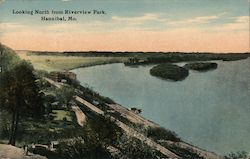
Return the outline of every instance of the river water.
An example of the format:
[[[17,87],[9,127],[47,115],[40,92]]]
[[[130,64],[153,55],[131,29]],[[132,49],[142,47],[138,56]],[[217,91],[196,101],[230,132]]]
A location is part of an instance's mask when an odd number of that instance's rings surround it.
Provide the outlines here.
[[[250,152],[250,99],[249,95],[250,87],[249,81],[250,71],[250,59],[229,62],[217,61],[219,67],[215,70],[199,73],[201,72],[191,71],[188,77],[184,81],[174,82],[160,79],[150,75],[149,71],[153,66],[126,67],[122,64],[112,64],[83,68],[73,69],[82,85],[91,87],[102,95],[112,98],[118,103],[126,107],[137,107],[143,110],[141,115],[157,123],[166,128],[176,132],[183,140],[207,150],[222,154],[227,154],[231,152],[242,151]],[[183,65],[182,62],[177,65]]]

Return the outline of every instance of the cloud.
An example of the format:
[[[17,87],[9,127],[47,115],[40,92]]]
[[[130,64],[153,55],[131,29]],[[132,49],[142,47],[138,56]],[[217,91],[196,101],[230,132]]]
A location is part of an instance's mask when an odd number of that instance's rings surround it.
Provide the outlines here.
[[[0,30],[5,31],[14,31],[21,30],[26,28],[26,26],[20,23],[16,23],[7,22],[3,23],[0,23]]]
[[[92,20],[91,22],[75,23],[54,23],[46,25],[34,25],[32,26],[19,23],[0,23],[0,29],[2,33],[17,32],[34,31],[38,31],[54,33],[69,32],[67,33],[80,32],[82,33],[87,32],[96,32],[101,33],[119,31],[144,31],[148,30],[155,31],[179,30],[187,28],[194,28],[202,30],[210,31],[211,32],[224,31],[247,30],[249,26],[249,17],[245,16],[226,18],[232,22],[222,23],[212,23],[213,20],[218,20],[223,19],[219,16],[214,15],[208,16],[201,16],[182,20],[176,21],[168,21],[157,14],[148,13],[141,16],[133,17],[127,17],[115,16],[111,17],[111,20],[106,21],[98,20]]]
[[[249,16],[238,16],[240,17],[236,17],[232,18],[235,20],[233,22],[225,24],[223,24],[219,26],[213,28],[216,32],[217,30],[224,31],[243,31],[241,30],[248,31],[249,29]]]
[[[70,31],[77,31],[81,28],[83,29],[80,24],[76,23],[55,23],[57,24],[48,25],[43,29],[47,29],[45,30],[55,32]]]
[[[68,50],[99,50],[134,51],[199,51],[222,52],[246,52],[249,48],[249,16],[227,17],[227,23],[211,23],[215,20],[221,20],[223,16],[219,15],[201,16],[175,21],[170,21],[158,14],[148,13],[141,16],[131,17],[114,16],[110,19],[106,21],[100,20],[94,20],[81,23],[54,23],[43,25],[27,25],[20,23],[0,23],[0,29],[2,32],[0,37],[0,41],[16,49],[45,50],[57,50],[61,51]],[[162,27],[159,30],[155,29],[149,30],[150,26],[147,25],[148,23]],[[199,24],[211,24],[213,25],[203,25],[206,26],[201,28]],[[136,25],[138,24],[146,24],[144,25]]]
[[[53,34],[46,32],[33,32],[11,33],[0,37],[0,41],[5,44],[16,49],[39,50],[57,50],[62,51],[69,50],[73,51],[86,50],[92,50],[105,51],[109,50],[118,51],[189,51],[187,52],[198,51],[205,52],[203,51],[216,52],[246,52],[249,48],[249,41],[245,32],[233,32],[229,34],[225,32],[212,33],[197,29],[189,28],[165,31],[116,31],[108,33],[89,33],[91,32],[61,33]]]
[[[239,16],[241,17],[237,17],[236,20],[237,23],[248,23],[249,21],[249,16]]]
[[[107,32],[115,30],[119,28],[121,28],[120,27],[111,22],[97,21],[90,21],[92,22],[76,23],[59,23],[55,24],[47,25],[44,27],[42,29],[48,32],[54,33],[63,32],[69,32],[71,33],[76,32],[80,33],[87,32]],[[122,28],[124,28],[123,26]]]
[[[25,25],[27,24],[8,22],[0,23],[0,28],[1,34],[20,33],[31,32],[35,34],[36,32],[40,32],[52,34],[65,33],[87,33],[87,32],[91,33],[95,32],[96,33],[111,32],[117,30],[123,30],[129,27],[125,26],[121,26],[120,24],[115,24],[111,22],[97,21],[93,21],[90,23],[91,22],[77,23],[54,23],[43,25],[33,24],[35,25]]]
[[[182,25],[192,25],[203,24],[207,24],[214,20],[216,20],[220,18],[220,16],[214,15],[210,16],[202,16],[193,18],[187,19],[176,21],[167,21],[166,24],[169,25],[173,25],[175,26],[180,25],[184,26]]]
[[[147,13],[141,16],[133,17],[125,17],[117,16],[113,16],[112,19],[114,22],[119,22],[127,24],[140,24],[150,21],[156,21],[160,22],[158,21],[162,22],[166,20],[162,18],[159,18],[161,17],[157,14],[153,13]]]

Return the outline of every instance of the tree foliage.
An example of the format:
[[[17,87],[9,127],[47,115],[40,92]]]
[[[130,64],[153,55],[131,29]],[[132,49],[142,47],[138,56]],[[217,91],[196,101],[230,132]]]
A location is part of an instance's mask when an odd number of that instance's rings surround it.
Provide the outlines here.
[[[20,59],[14,51],[9,48],[5,46],[0,43],[0,64],[2,65],[0,65],[2,68],[2,72],[4,72],[10,69],[15,66],[15,64],[19,63],[20,61]]]
[[[248,158],[247,153],[248,152],[242,151],[237,151],[239,152],[234,152],[236,153],[232,152],[227,156],[225,156],[225,159],[247,159]]]
[[[18,127],[19,120],[21,116],[29,116],[36,117],[44,111],[42,106],[41,99],[38,88],[36,84],[36,78],[33,72],[33,66],[28,63],[24,61],[21,61],[12,68],[2,73],[0,77],[0,95],[1,105],[0,109],[6,110],[8,112],[12,115],[11,124],[11,129],[9,143],[15,146],[16,134]]]
[[[69,107],[69,102],[71,101],[74,94],[74,89],[72,87],[68,86],[64,86],[61,88],[56,90],[56,95],[58,102],[59,100],[60,105],[67,107]]]
[[[164,64],[160,64],[156,66],[154,66],[151,70],[150,68],[150,73],[151,75],[165,79],[169,79],[175,81],[179,81],[184,79],[189,75],[189,71],[186,69],[173,64],[165,63]]]
[[[147,131],[147,136],[157,141],[158,140],[169,140],[177,142],[180,142],[181,140],[177,135],[175,132],[168,130],[165,129],[161,127],[157,127],[155,128],[149,128]]]
[[[161,157],[163,157],[160,153],[154,150],[145,143],[136,138],[123,135],[118,141],[118,145],[115,146],[120,149],[122,153],[128,157],[128,158],[135,159],[157,159]]]

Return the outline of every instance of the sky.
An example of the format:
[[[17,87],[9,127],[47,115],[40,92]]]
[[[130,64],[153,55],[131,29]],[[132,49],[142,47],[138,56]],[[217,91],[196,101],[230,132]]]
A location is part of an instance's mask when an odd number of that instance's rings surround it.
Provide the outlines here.
[[[145,51],[154,52],[158,51],[171,52],[213,52],[217,53],[221,52],[225,53],[230,52],[249,52],[249,8],[250,0],[139,0],[135,1],[131,0],[33,0],[0,0],[0,42],[16,50],[65,51]],[[53,14],[48,14],[44,15],[38,14],[12,14],[22,10],[26,12],[37,10],[62,11],[66,10],[77,11],[90,11],[92,14],[85,14],[73,15],[78,21],[42,21],[40,16],[53,17],[60,17],[65,16],[66,20],[71,15]],[[93,10],[104,11],[105,14],[93,14]]]

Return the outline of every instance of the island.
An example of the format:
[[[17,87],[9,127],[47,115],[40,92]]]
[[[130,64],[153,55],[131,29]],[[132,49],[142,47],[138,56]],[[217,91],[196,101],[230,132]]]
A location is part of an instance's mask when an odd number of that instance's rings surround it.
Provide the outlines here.
[[[184,68],[193,70],[202,71],[212,70],[217,68],[218,64],[213,62],[197,62],[193,63],[189,63],[184,65]]]
[[[180,67],[176,65],[167,63],[163,63],[165,64],[160,64],[156,66],[151,69],[150,68],[150,73],[151,75],[165,79],[169,79],[175,81],[179,81],[184,79],[189,75],[189,71],[185,68]]]

